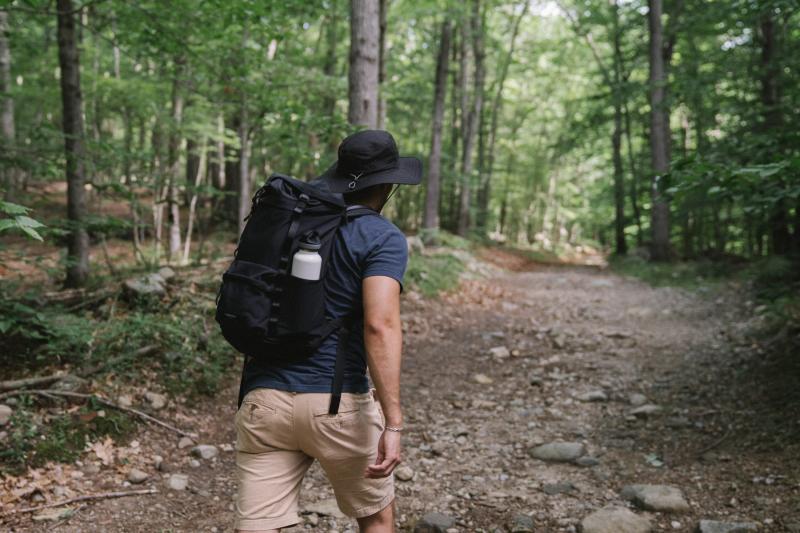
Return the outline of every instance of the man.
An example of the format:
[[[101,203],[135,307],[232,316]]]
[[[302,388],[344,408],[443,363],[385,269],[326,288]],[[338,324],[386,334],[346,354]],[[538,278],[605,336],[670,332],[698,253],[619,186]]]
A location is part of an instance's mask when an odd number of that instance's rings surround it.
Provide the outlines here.
[[[356,316],[348,336],[340,331],[330,335],[311,358],[281,364],[251,358],[245,365],[242,380],[243,402],[236,415],[238,495],[236,505],[238,531],[272,532],[299,522],[297,502],[303,476],[316,458],[332,484],[339,509],[356,520],[364,533],[394,532],[394,490],[392,472],[401,460],[402,413],[400,403],[401,329],[399,300],[408,251],[403,233],[379,214],[397,184],[417,184],[421,181],[422,163],[416,158],[399,157],[394,139],[387,131],[369,130],[351,135],[340,144],[337,162],[319,179],[331,192],[342,193],[349,209],[358,206],[374,209],[375,215],[358,216],[342,226],[333,244],[326,277],[326,315],[331,319],[352,315]],[[347,357],[341,398],[337,415],[328,414],[338,341],[344,336]],[[380,406],[370,391],[366,371],[368,365]]]

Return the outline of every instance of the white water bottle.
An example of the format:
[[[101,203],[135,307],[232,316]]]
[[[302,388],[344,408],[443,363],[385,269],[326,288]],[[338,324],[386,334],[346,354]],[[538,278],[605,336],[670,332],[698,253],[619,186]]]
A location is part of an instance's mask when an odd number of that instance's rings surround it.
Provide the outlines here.
[[[319,251],[321,244],[316,235],[312,233],[303,237],[299,243],[300,249],[294,254],[292,262],[291,275],[297,278],[310,281],[316,281],[320,279],[322,260]]]

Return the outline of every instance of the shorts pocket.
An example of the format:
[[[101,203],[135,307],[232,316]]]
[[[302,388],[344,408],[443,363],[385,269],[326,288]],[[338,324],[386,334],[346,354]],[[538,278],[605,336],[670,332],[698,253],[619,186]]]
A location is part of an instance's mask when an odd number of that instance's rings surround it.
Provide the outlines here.
[[[269,433],[273,430],[276,416],[276,409],[262,401],[246,397],[235,416],[235,423],[237,434],[236,451],[248,453],[257,453],[262,452],[272,447],[269,442]]]

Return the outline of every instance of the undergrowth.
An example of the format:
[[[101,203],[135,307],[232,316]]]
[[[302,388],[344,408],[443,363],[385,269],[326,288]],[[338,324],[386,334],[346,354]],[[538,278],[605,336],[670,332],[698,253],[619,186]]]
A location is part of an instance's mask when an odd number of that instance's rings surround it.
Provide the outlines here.
[[[414,289],[426,296],[435,296],[440,292],[454,289],[458,284],[460,275],[465,269],[464,262],[458,257],[444,250],[439,252],[424,254],[412,254],[409,259],[406,277],[408,284]]]
[[[135,421],[129,416],[119,411],[104,409],[102,405],[91,401],[76,411],[63,412],[53,415],[37,412],[31,396],[21,396],[15,405],[15,409],[9,424],[5,443],[0,452],[0,474],[20,474],[28,466],[39,467],[49,462],[71,462],[78,458],[89,443],[103,437],[110,436],[119,442],[128,438],[133,434],[136,426]]]

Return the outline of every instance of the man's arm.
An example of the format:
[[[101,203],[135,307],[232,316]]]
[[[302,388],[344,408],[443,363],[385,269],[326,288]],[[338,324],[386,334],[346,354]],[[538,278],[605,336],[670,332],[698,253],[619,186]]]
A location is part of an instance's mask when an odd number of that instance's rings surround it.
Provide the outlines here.
[[[363,279],[364,337],[368,365],[386,421],[386,426],[401,427],[403,422],[400,399],[400,373],[401,367],[402,333],[400,317],[400,284],[394,279],[387,276],[370,276]],[[365,476],[370,477],[387,477],[400,462],[400,432],[384,431],[380,439],[376,464],[369,465]]]

